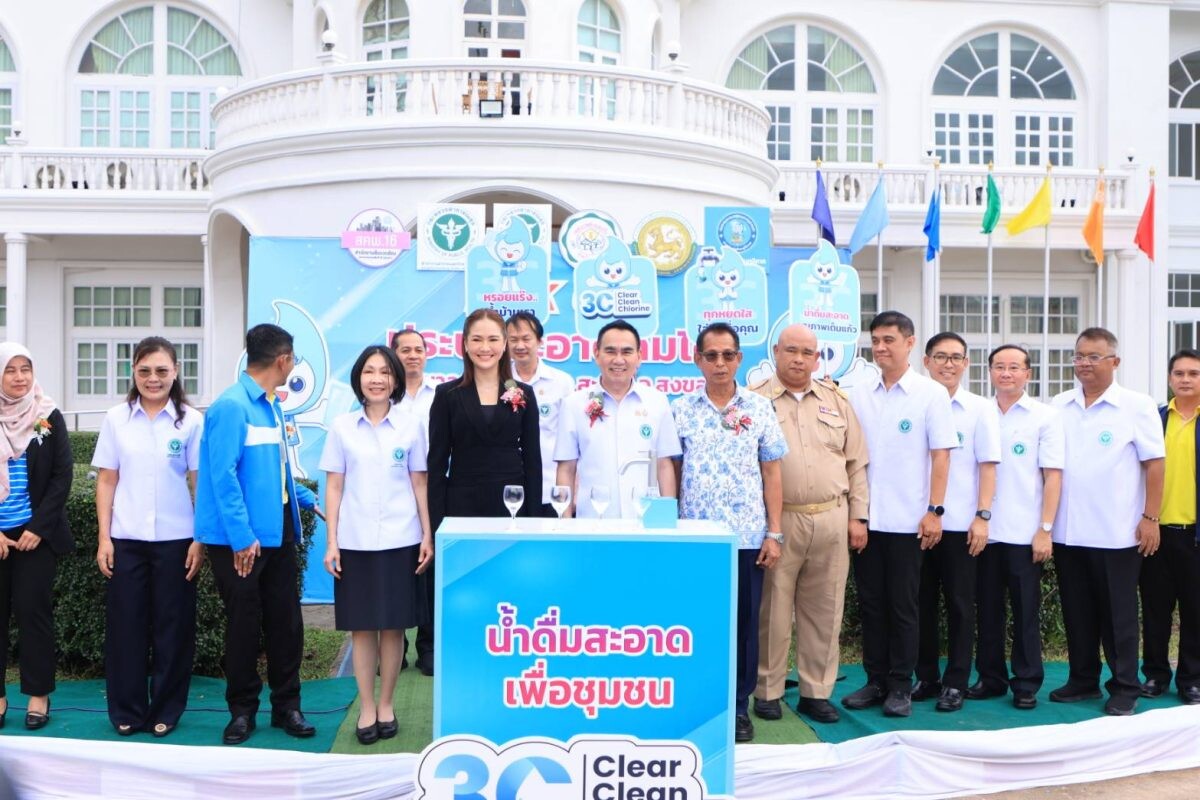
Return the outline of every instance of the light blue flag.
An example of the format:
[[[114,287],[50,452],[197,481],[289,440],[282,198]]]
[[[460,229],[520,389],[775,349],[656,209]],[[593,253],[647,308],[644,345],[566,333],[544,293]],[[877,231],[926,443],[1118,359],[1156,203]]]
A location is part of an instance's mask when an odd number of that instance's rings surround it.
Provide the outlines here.
[[[940,238],[940,185],[935,190],[930,202],[924,224],[923,231],[928,241],[925,257],[926,262],[932,261],[941,249]]]
[[[890,222],[886,201],[886,191],[881,177],[858,220],[850,240],[849,248],[851,255],[859,251],[886,228]]]
[[[836,246],[836,242],[832,218],[824,182],[819,168],[816,173],[817,185],[811,217],[821,227],[821,237]]]

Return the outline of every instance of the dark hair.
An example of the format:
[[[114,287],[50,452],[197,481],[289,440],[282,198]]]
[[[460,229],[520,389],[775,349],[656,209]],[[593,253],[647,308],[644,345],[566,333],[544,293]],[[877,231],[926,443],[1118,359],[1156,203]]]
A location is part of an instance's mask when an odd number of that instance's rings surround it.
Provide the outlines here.
[[[731,335],[735,343],[735,349],[740,349],[740,338],[736,330],[730,325],[724,322],[714,322],[702,329],[697,335],[695,349],[698,351],[702,350],[704,339],[709,334],[726,334]]]
[[[248,366],[257,368],[269,366],[277,358],[293,351],[293,336],[281,327],[270,323],[263,323],[253,327],[246,333],[246,340],[247,362]]]
[[[1118,338],[1110,331],[1101,327],[1091,327],[1084,330],[1077,336],[1076,345],[1082,340],[1097,341],[1104,341],[1114,352],[1118,347]]]
[[[1172,371],[1177,361],[1184,358],[1192,359],[1200,361],[1200,351],[1189,348],[1183,348],[1172,356],[1169,361],[1168,372]]]
[[[429,347],[422,333],[412,328],[405,328],[394,332],[390,341],[390,348],[394,351],[398,345],[399,340],[402,336],[409,335],[414,335],[421,339],[423,347],[428,352]]]
[[[176,412],[175,427],[180,429],[185,415],[186,395],[178,371],[178,359],[176,349],[170,341],[162,337],[152,336],[143,339],[136,344],[131,361],[131,371],[136,371],[136,364],[146,357],[157,352],[163,352],[167,354],[176,368],[176,374],[169,391],[169,399],[174,403]],[[130,407],[140,399],[140,393],[137,387],[136,378],[131,383],[126,399]]]
[[[536,338],[540,340],[544,338],[544,328],[542,324],[533,313],[526,311],[518,311],[511,315],[505,323],[506,327],[511,327],[519,323],[523,322],[529,325]]]
[[[404,371],[395,353],[389,348],[377,344],[366,347],[359,356],[352,367],[350,379],[351,387],[360,404],[366,405],[365,396],[361,387],[361,376],[367,362],[371,356],[378,354],[384,358],[386,365],[391,372],[394,380],[393,390],[390,398],[393,403],[398,403],[403,399],[406,388],[404,381]]]
[[[902,312],[888,310],[880,313],[875,316],[870,324],[869,331],[873,332],[882,327],[896,327],[904,337],[915,336],[915,328],[912,320]]]
[[[963,346],[964,354],[969,353],[966,341],[958,333],[946,331],[936,334],[929,339],[925,347],[925,355],[930,357],[935,347],[946,341],[955,341]]]
[[[615,319],[602,327],[598,333],[596,341],[596,346],[598,350],[600,345],[606,333],[613,330],[632,332],[635,338],[635,343],[640,351],[641,338],[636,328],[623,319]]]
[[[465,319],[462,336],[463,342],[463,371],[460,386],[465,387],[474,385],[475,370],[474,365],[466,351],[466,345],[471,327],[478,322],[488,320],[495,322],[500,328],[502,336],[506,337],[506,330],[503,318],[496,312],[489,308],[480,308],[471,312]],[[511,362],[503,352],[499,356],[498,365],[500,383],[502,387],[507,381],[512,379]]]
[[[1026,369],[1031,369],[1031,362],[1029,352],[1025,347],[1017,344],[1001,344],[993,349],[989,354],[987,359],[989,368],[993,365],[994,359],[998,353],[1008,349],[1016,350],[1021,353],[1024,359]]]

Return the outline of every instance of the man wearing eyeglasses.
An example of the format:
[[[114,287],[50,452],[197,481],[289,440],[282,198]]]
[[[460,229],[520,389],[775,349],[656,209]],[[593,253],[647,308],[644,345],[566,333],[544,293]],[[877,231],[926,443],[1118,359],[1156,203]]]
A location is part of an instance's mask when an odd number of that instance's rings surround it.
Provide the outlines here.
[[[653,469],[661,497],[676,497],[676,477],[672,459],[682,452],[667,396],[647,384],[635,380],[640,361],[640,335],[631,324],[618,318],[600,329],[593,353],[600,370],[600,382],[576,391],[562,400],[555,446],[556,484],[572,487],[572,502],[564,516],[620,518],[637,518],[634,493],[645,493]]]
[[[794,619],[796,642],[795,658],[799,685],[798,713],[822,724],[838,722],[840,714],[830,701],[838,674],[840,634],[851,548],[859,552],[867,541],[867,448],[859,423],[847,397],[832,384],[812,379],[819,366],[818,340],[812,330],[798,323],[784,328],[774,348],[775,375],[750,388],[769,400],[788,446],[782,462],[782,551],[779,561],[764,575],[763,602],[758,629],[760,655],[754,705],[756,716],[766,720],[780,719]]]
[[[755,732],[748,713],[749,698],[754,689],[759,665],[759,614],[765,570],[773,568],[780,556],[782,491],[780,461],[788,448],[769,401],[737,385],[736,376],[742,360],[738,333],[729,325],[720,321],[703,328],[697,337],[694,358],[706,381],[702,389],[674,400],[672,411],[683,448],[680,470],[680,518],[720,520],[739,536],[736,639],[735,742],[751,741]]]
[[[995,486],[996,466],[1001,460],[999,424],[994,404],[960,386],[969,363],[966,341],[954,332],[942,332],[932,337],[926,345],[924,365],[930,377],[945,388],[949,394],[959,446],[951,452],[941,541],[927,552],[922,566],[920,593],[920,645],[912,700],[917,701],[937,697],[936,710],[951,713],[960,709],[966,696],[975,637],[976,558],[987,544]],[[948,654],[945,672],[939,671],[939,590],[945,601],[948,632]]]
[[[1052,536],[1068,645],[1069,675],[1067,683],[1049,693],[1052,702],[1074,702],[1100,698],[1101,642],[1112,676],[1105,686],[1110,695],[1103,710],[1110,715],[1132,715],[1142,688],[1138,676],[1138,617],[1137,588],[1142,559],[1158,550],[1164,474],[1164,435],[1154,399],[1119,386],[1113,376],[1120,363],[1115,335],[1102,328],[1088,328],[1077,337],[1073,362],[1078,387],[1055,397],[1053,403],[1062,416],[1066,447],[1062,494]]]
[[[1029,353],[1022,347],[1008,344],[999,346],[989,354],[989,370],[1000,420],[1002,460],[996,467],[996,489],[992,508],[997,512],[991,521],[987,545],[979,556],[977,596],[978,639],[976,661],[979,680],[967,690],[967,699],[978,700],[1005,695],[1011,687],[1013,707],[1023,710],[1035,709],[1044,677],[1040,624],[1041,576],[1044,562],[1052,555],[1051,533],[1060,497],[1064,456],[1063,430],[1058,411],[1031,398],[1025,391],[1030,375]],[[1006,631],[1006,592],[1012,607],[1013,641],[1011,659],[1012,677],[1005,659]]]

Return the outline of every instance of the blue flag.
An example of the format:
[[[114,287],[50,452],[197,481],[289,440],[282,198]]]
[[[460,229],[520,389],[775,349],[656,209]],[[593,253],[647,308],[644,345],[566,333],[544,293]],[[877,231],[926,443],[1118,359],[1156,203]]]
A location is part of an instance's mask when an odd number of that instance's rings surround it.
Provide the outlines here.
[[[821,227],[821,237],[836,246],[836,242],[832,219],[827,197],[825,185],[819,168],[816,174],[817,182],[816,192],[811,217]]]
[[[926,262],[932,261],[941,248],[940,239],[940,186],[938,186],[932,196],[923,227],[923,231],[928,241],[925,257]]]
[[[881,175],[877,184],[856,225],[851,237],[849,248],[851,255],[859,251],[872,239],[879,235],[889,224],[889,216],[886,201],[886,195]]]

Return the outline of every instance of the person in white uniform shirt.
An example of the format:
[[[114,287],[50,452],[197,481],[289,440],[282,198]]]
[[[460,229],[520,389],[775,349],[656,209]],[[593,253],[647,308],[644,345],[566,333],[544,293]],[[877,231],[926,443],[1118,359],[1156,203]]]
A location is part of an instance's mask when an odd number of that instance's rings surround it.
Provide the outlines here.
[[[1139,638],[1137,589],[1142,558],[1157,551],[1160,535],[1158,524],[1163,492],[1165,446],[1161,420],[1153,398],[1119,386],[1113,376],[1120,363],[1115,335],[1102,328],[1088,328],[1077,337],[1073,361],[1078,387],[1054,397],[1053,404],[1061,413],[1066,445],[1062,495],[1052,535],[1068,646],[1069,674],[1067,683],[1050,693],[1051,702],[1072,702],[1100,698],[1101,643],[1112,675],[1106,686],[1110,696],[1105,705],[1105,713],[1122,716],[1134,713],[1142,687],[1138,676]]]
[[[431,565],[433,550],[427,502],[426,445],[423,426],[416,417],[395,405],[402,395],[401,368],[392,351],[378,344],[365,348],[351,370],[351,386],[363,408],[335,417],[327,437],[319,465],[326,473],[327,546],[323,564],[335,578],[335,628],[352,632],[353,665],[361,703],[355,734],[361,744],[395,736],[398,728],[392,701],[403,652],[403,630],[427,620],[428,610],[417,577]],[[377,667],[381,685],[378,703],[374,693]]]
[[[924,366],[932,379],[946,388],[949,394],[959,446],[951,451],[942,540],[926,554],[922,569],[920,593],[920,641],[913,701],[937,697],[936,710],[950,712],[960,710],[966,695],[975,640],[976,558],[987,544],[997,465],[1001,460],[998,414],[992,402],[961,387],[962,377],[969,365],[967,343],[955,332],[942,332],[932,337],[926,344]],[[944,674],[939,671],[939,588],[945,601],[948,625],[948,657]]]
[[[536,316],[528,312],[517,312],[506,319],[508,353],[512,361],[514,378],[533,387],[538,405],[543,476],[542,499],[544,517],[555,517],[556,513],[550,503],[550,494],[556,479],[556,465],[554,459],[554,450],[560,406],[563,399],[575,390],[575,381],[566,373],[546,363],[539,355],[544,333],[543,326]]]
[[[882,703],[885,716],[910,716],[913,672],[918,658],[918,623],[920,574],[924,551],[936,545],[941,537],[950,450],[958,445],[949,398],[945,388],[910,368],[909,357],[916,341],[913,321],[900,312],[888,311],[877,315],[871,323],[872,356],[881,373],[877,379],[853,388],[850,400],[865,434],[868,449],[869,521],[866,547],[852,556],[863,631],[863,662],[867,685],[841,699],[847,709],[864,709]]]
[[[661,497],[676,497],[676,479],[672,458],[683,453],[666,395],[635,379],[640,362],[640,334],[626,321],[617,319],[600,329],[595,347],[595,359],[601,371],[599,383],[577,391],[563,400],[556,439],[557,484],[572,487],[572,505],[564,516],[596,517],[596,487],[609,492],[603,518],[636,518],[635,493],[644,491],[650,482],[651,458]]]
[[[976,664],[979,680],[967,690],[967,698],[976,700],[1005,695],[1011,687],[1015,709],[1034,709],[1044,678],[1040,624],[1041,577],[1044,563],[1052,554],[1051,532],[1061,493],[1064,450],[1062,423],[1056,410],[1031,398],[1025,391],[1030,375],[1029,353],[1018,345],[1004,344],[989,353],[989,370],[999,416],[1003,458],[996,469],[996,488],[988,542],[979,558],[977,594],[977,617],[978,631]],[[1012,609],[1013,638],[1010,676],[1004,653],[1007,635],[1005,594]]]
[[[195,483],[203,416],[187,404],[173,344],[160,337],[147,337],[136,345],[132,361],[133,385],[126,400],[108,411],[103,421],[91,464],[98,469],[96,496],[98,530],[97,565],[109,582],[107,586],[105,660],[108,715],[116,731],[124,737],[143,730],[163,738],[175,728],[186,706],[195,649],[196,594],[194,580],[203,560],[203,545],[193,541],[194,511],[190,486]]]

